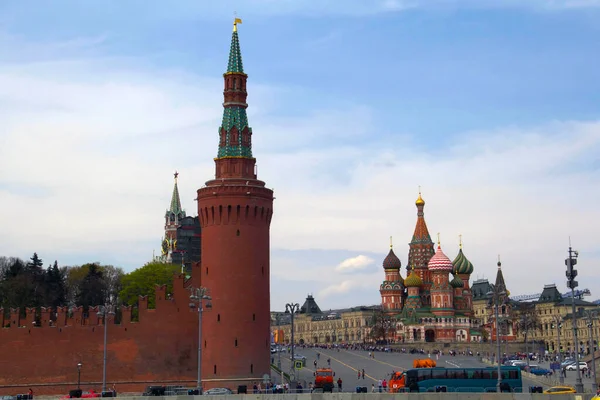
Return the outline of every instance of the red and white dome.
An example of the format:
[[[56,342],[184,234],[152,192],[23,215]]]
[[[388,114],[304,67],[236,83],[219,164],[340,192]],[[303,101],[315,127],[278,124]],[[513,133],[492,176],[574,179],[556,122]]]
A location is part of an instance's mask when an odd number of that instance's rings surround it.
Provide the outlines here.
[[[438,247],[436,252],[430,260],[428,264],[428,269],[431,271],[444,271],[451,272],[453,269],[453,265],[450,259],[446,256],[442,250],[440,245],[438,243]]]

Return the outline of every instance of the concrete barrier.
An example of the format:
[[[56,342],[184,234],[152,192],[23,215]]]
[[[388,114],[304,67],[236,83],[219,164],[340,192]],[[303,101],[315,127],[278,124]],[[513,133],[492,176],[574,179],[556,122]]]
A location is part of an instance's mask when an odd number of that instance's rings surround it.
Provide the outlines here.
[[[134,397],[117,397],[121,400],[236,400],[388,400],[399,398],[410,400],[449,400],[590,400],[593,394],[572,394],[556,395],[521,393],[504,393],[500,394],[496,393],[403,393],[399,394],[379,393],[313,393],[311,394],[259,394],[196,396]]]

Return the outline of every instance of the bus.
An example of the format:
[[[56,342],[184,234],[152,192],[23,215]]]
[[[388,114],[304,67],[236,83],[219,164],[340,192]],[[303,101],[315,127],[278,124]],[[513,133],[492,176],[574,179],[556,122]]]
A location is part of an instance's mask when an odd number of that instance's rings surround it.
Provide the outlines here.
[[[412,369],[402,372],[395,372],[389,382],[389,387],[391,392],[486,392],[495,392],[498,379],[498,371],[496,367],[484,367],[482,368],[420,368]],[[501,367],[501,390],[508,392],[522,392],[522,380],[520,367]]]

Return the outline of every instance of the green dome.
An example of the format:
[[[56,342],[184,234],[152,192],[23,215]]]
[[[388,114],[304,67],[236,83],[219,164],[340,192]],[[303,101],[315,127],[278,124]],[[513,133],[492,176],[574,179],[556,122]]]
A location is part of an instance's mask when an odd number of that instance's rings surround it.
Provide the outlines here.
[[[461,247],[458,254],[452,263],[453,265],[453,274],[464,274],[468,275],[472,274],[474,269],[473,265],[465,256]]]
[[[404,281],[404,286],[407,287],[420,287],[423,283],[420,277],[415,273],[414,268],[411,273],[409,275]]]
[[[458,275],[454,275],[454,277],[450,283],[450,285],[454,288],[460,288],[464,286],[464,282],[463,281]]]

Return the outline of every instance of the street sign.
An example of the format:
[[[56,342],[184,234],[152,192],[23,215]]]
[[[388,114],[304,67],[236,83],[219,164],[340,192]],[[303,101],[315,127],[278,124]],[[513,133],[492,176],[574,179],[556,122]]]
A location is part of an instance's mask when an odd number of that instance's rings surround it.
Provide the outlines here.
[[[303,366],[303,362],[298,360],[297,359],[294,363],[294,365],[295,369],[300,370],[301,370]]]
[[[271,378],[272,377],[268,374],[264,374],[263,377],[263,383],[265,383],[266,384],[270,382]]]

